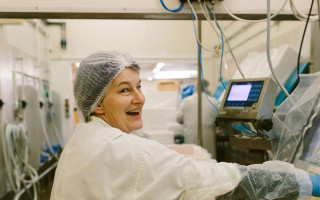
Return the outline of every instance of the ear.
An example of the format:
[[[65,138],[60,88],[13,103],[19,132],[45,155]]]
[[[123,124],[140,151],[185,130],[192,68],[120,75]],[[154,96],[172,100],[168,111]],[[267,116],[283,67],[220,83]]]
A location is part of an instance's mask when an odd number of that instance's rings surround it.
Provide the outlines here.
[[[104,108],[100,105],[99,105],[94,109],[94,113],[98,115],[101,115],[105,113],[105,112]]]

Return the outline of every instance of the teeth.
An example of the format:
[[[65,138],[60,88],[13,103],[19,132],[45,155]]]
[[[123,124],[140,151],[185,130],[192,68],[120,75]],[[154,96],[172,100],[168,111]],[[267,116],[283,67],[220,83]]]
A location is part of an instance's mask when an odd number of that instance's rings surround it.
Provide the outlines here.
[[[137,110],[128,111],[127,113],[139,113],[139,109],[135,109]]]

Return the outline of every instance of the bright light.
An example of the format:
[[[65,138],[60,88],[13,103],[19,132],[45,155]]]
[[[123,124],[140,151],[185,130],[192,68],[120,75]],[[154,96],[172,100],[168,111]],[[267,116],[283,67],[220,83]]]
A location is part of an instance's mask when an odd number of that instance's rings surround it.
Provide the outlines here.
[[[152,81],[153,79],[151,76],[147,78],[148,81]]]
[[[184,71],[162,71],[156,74],[154,74],[154,79],[178,79],[189,78],[196,77],[197,75],[197,71],[191,70],[186,70]]]
[[[78,69],[80,64],[80,63],[75,63],[75,65]]]
[[[159,62],[153,70],[154,75],[155,74],[159,73],[162,68],[164,67],[165,63],[160,62],[160,64]]]

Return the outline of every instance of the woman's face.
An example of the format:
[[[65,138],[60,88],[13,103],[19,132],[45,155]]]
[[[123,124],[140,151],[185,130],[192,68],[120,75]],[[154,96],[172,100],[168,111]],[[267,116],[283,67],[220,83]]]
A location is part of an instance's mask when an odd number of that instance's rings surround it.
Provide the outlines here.
[[[100,106],[97,107],[95,111],[96,115],[101,118],[105,121],[111,126],[119,129],[124,132],[129,133],[134,130],[141,129],[143,125],[142,118],[142,108],[145,102],[145,98],[141,90],[141,81],[138,74],[134,69],[130,68],[126,68],[113,80]]]

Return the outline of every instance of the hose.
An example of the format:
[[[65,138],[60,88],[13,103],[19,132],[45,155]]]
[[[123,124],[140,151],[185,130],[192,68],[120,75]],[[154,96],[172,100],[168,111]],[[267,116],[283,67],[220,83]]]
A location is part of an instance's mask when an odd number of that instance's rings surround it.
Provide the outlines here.
[[[33,200],[37,200],[37,191],[36,182],[38,178],[38,174],[36,170],[28,163],[28,157],[29,151],[27,134],[22,123],[16,124],[18,125],[10,124],[6,123],[3,128],[3,132],[1,135],[2,139],[2,143],[4,158],[9,183],[14,193],[18,193],[22,189],[22,185],[26,186],[28,184],[32,184],[33,188],[34,196]]]

